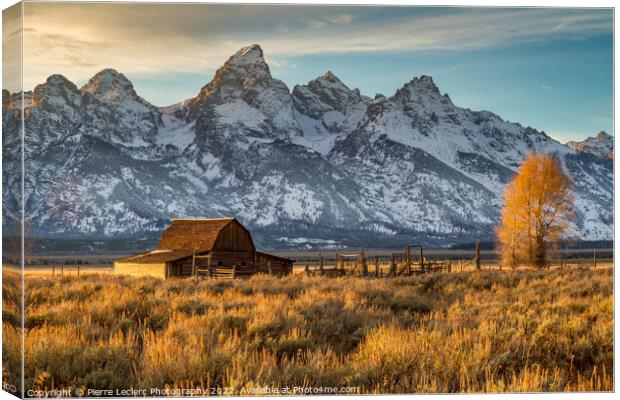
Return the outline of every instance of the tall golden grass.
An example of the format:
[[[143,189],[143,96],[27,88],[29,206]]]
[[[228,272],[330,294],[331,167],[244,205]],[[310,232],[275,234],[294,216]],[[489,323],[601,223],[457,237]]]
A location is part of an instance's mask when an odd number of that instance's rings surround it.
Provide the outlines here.
[[[224,281],[167,280],[101,275],[74,277],[26,276],[25,390],[96,388],[226,388],[227,393],[244,393],[260,387],[357,387],[360,393],[592,391],[613,391],[613,271],[573,269],[549,271],[477,272],[426,275],[393,279],[269,277],[258,276],[248,280]],[[7,308],[3,314],[4,365],[15,365],[19,355],[16,309]]]

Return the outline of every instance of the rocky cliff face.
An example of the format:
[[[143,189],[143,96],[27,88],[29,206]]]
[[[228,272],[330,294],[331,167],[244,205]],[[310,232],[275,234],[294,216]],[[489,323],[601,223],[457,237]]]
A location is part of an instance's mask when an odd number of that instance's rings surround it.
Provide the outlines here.
[[[161,115],[158,109],[137,95],[132,84],[123,74],[111,69],[107,69],[98,73],[85,85],[79,90],[82,96],[82,104],[81,113],[83,122],[92,133],[96,132],[101,139],[116,144],[129,148],[142,148],[152,146],[158,130],[162,125]]]
[[[594,155],[601,158],[612,159],[614,158],[614,146],[613,137],[602,130],[594,137],[589,137],[582,141],[570,141],[566,143],[566,146],[578,152],[593,154]]]
[[[301,134],[301,130],[293,114],[293,103],[287,87],[282,81],[273,78],[263,57],[262,49],[256,44],[239,50],[217,71],[212,81],[201,89],[200,93],[195,98],[188,101],[181,113],[187,121],[196,120],[196,132],[201,132],[204,136],[216,130],[219,135],[237,135],[251,138],[286,139]]]
[[[392,96],[365,97],[329,72],[290,92],[284,83],[272,77],[259,46],[251,45],[236,52],[194,98],[169,107],[157,108],[138,96],[128,78],[113,70],[102,70],[80,89],[61,75],[52,75],[45,83],[24,94],[25,120],[26,210],[31,231],[41,236],[99,238],[158,234],[172,216],[236,216],[252,230],[259,245],[267,247],[306,248],[333,248],[349,246],[397,247],[413,241],[441,245],[476,239],[491,239],[493,225],[498,221],[502,190],[529,151],[557,153],[575,184],[577,219],[572,233],[584,239],[611,239],[613,230],[613,161],[571,145],[564,146],[535,129],[507,122],[494,114],[457,107],[427,75],[411,80]],[[19,165],[19,119],[13,115],[21,109],[21,95],[3,92],[4,215],[17,215],[18,194],[15,190]],[[613,153],[613,140],[607,142]]]
[[[359,89],[351,90],[330,71],[311,81],[306,85],[296,85],[291,94],[295,108],[295,115],[303,131],[303,136],[296,138],[297,143],[313,149],[323,154],[329,152],[337,140],[342,138],[344,134],[352,130],[361,120],[371,99],[361,95]]]

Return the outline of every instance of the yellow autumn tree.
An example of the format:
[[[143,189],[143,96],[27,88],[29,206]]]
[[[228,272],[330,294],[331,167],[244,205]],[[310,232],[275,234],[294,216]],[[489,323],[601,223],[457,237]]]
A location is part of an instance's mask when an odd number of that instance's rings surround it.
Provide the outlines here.
[[[502,257],[502,264],[513,268],[520,264],[532,265],[540,267],[547,265],[548,249],[567,232],[573,214],[572,210],[573,198],[570,188],[570,182],[557,158],[549,154],[529,153],[513,180],[508,184],[504,194],[504,206],[502,210],[500,223],[496,229],[497,240]]]

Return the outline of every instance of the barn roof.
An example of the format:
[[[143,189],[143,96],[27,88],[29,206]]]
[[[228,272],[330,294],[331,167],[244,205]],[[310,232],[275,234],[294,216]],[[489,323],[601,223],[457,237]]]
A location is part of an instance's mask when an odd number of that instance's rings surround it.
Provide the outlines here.
[[[287,258],[271,254],[258,251],[256,252],[259,257],[261,256],[267,258],[278,259],[284,261],[290,262],[294,262],[294,260],[292,259]]]
[[[211,251],[220,232],[224,228],[235,220],[235,218],[212,218],[208,219],[204,218],[172,219],[171,226],[164,231],[157,247],[158,250],[167,250],[190,251],[190,256],[193,249],[197,252]]]
[[[114,261],[117,263],[124,263],[131,264],[135,263],[142,264],[157,264],[169,262],[192,256],[193,252],[185,250],[155,250],[134,255]]]

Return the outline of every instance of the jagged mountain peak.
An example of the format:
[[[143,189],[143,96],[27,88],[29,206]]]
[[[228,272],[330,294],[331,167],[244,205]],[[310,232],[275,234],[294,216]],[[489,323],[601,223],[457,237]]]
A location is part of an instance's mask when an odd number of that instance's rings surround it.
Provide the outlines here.
[[[330,71],[327,71],[326,73],[308,82],[307,87],[318,91],[322,89],[328,89],[335,90],[333,89],[349,92],[354,92],[336,76]]]
[[[48,77],[45,83],[36,86],[33,92],[33,105],[42,104],[55,105],[66,104],[73,107],[78,107],[81,102],[81,96],[79,90],[76,85],[64,76],[59,74],[53,74]]]
[[[304,114],[315,118],[319,118],[327,112],[335,110],[345,114],[350,107],[358,103],[366,104],[370,102],[370,98],[361,95],[359,89],[351,89],[338,78],[332,71],[328,70],[326,73],[308,82],[308,85],[296,85],[293,90],[292,94],[293,100],[299,111]]]
[[[229,61],[239,64],[245,63],[264,62],[264,54],[262,48],[257,44],[251,44],[253,45],[246,46],[237,51],[234,55],[229,58]]]
[[[127,148],[146,148],[152,144],[158,127],[162,125],[161,115],[158,109],[137,94],[131,81],[123,74],[112,68],[102,70],[96,74],[80,89],[82,105],[81,109],[83,127],[87,127],[87,134],[102,139],[107,142]]]
[[[83,88],[85,90],[91,91],[99,87],[108,88],[113,85],[124,84],[131,84],[128,78],[123,74],[113,68],[105,68],[95,74]]]
[[[441,95],[440,91],[438,87],[435,83],[432,77],[428,75],[422,75],[418,77],[415,77],[407,83],[400,89],[396,92],[395,97],[401,97],[404,95],[410,97],[413,95],[426,95],[439,96]]]
[[[246,77],[259,76],[271,77],[269,67],[264,58],[264,54],[262,49],[258,44],[253,44],[242,48],[232,55],[216,73],[214,81],[218,81],[231,74],[238,78],[240,73],[246,74]]]
[[[98,99],[108,102],[119,102],[127,98],[137,99],[138,96],[130,80],[124,75],[116,70],[111,68],[107,68],[94,75],[79,91],[83,94],[89,94]]]
[[[55,86],[62,86],[75,87],[77,91],[77,89],[76,85],[71,81],[63,75],[59,74],[52,74],[47,78],[45,83],[44,84],[44,85]],[[36,87],[35,90],[36,92]]]
[[[318,92],[322,90],[326,90],[343,92],[349,94],[353,94],[357,97],[362,97],[358,88],[352,89],[350,88],[344,83],[330,70],[329,70],[322,75],[310,81],[306,86],[312,90]],[[300,87],[297,84],[296,87]]]
[[[415,78],[411,81],[414,82],[421,82],[430,84],[435,85],[433,80],[432,76],[423,74],[418,77],[413,77]]]
[[[325,80],[334,83],[342,83],[340,79],[330,70],[328,70],[320,77],[316,79]]]
[[[567,146],[575,151],[583,153],[588,153],[603,158],[610,159],[614,159],[614,137],[603,131],[601,131],[593,137],[589,137],[582,141],[570,141],[565,144]]]
[[[389,99],[391,103],[398,105],[411,117],[415,114],[425,113],[434,114],[433,118],[437,117],[446,116],[454,117],[461,109],[455,105],[447,94],[442,95],[438,87],[431,76],[427,75],[423,75],[415,77],[410,81],[405,84]]]
[[[45,83],[40,84],[36,86],[34,90],[34,94],[39,96],[45,93],[49,94],[64,90],[72,92],[79,93],[79,89],[77,87],[74,83],[64,76],[60,74],[53,74],[47,78]]]
[[[596,135],[596,139],[600,140],[604,140],[613,139],[613,137],[606,132],[605,131],[601,131]]]
[[[214,94],[218,94],[222,97],[239,97],[245,89],[258,83],[264,85],[271,81],[277,81],[272,78],[268,65],[264,60],[262,48],[258,44],[253,44],[242,48],[230,57],[227,60],[216,72],[212,80],[202,88],[198,96],[200,99]]]
[[[198,95],[186,103],[180,114],[188,121],[196,120],[197,131],[205,132],[213,130],[218,136],[230,134],[236,136],[262,136],[272,138],[285,138],[299,134],[301,130],[293,115],[293,104],[288,87],[281,81],[272,77],[268,66],[264,59],[261,47],[255,44],[242,48],[229,58],[216,72],[212,80],[202,88]]]

